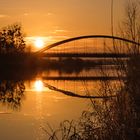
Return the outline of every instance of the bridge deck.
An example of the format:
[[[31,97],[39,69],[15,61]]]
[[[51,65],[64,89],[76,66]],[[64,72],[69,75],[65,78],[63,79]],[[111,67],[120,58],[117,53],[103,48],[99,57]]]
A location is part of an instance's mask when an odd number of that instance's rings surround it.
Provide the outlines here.
[[[51,76],[47,77],[44,77],[41,79],[46,80],[66,80],[73,81],[74,80],[79,81],[83,80],[84,82],[84,80],[89,81],[98,81],[113,80],[118,80],[122,79],[122,80],[126,78],[124,77],[119,77],[119,78],[116,76],[107,76],[109,77],[101,76],[95,76],[87,77],[83,76],[79,77],[81,76],[78,77],[74,76],[70,77],[66,76],[62,77],[63,76],[56,76],[50,77]]]
[[[42,56],[45,57],[84,57],[99,58],[125,58],[130,57],[130,54],[120,53],[116,54],[118,53],[43,53]]]

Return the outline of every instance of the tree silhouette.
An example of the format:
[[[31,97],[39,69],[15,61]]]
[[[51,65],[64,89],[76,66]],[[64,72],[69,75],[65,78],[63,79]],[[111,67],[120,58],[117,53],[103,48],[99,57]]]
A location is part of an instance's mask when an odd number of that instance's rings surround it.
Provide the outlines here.
[[[0,32],[0,52],[3,53],[16,53],[23,52],[25,48],[25,45],[24,36],[21,29],[21,25],[17,24],[14,24],[3,28]]]

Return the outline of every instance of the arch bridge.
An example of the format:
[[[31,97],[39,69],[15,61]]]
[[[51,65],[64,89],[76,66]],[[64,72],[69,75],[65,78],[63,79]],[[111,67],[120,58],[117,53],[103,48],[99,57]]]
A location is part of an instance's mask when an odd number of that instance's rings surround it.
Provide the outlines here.
[[[70,75],[62,76],[61,75],[56,77],[57,76],[48,77],[50,76],[43,77],[44,83],[45,86],[51,90],[59,92],[69,96],[81,98],[96,98],[100,99],[105,98],[111,98],[108,96],[97,96],[93,95],[93,96],[77,94],[74,89],[72,92],[68,90],[62,89],[56,86],[59,84],[57,84],[54,86],[48,84],[47,81],[48,80],[58,81],[62,80],[65,85],[65,81],[66,82],[69,81],[74,81],[75,85],[76,81],[80,81],[78,83],[82,82],[82,87],[83,87],[87,90],[84,94],[88,92],[89,94],[88,88],[88,84],[86,84],[86,81],[90,80],[90,82],[93,81],[118,80],[125,79],[124,75],[119,75],[119,78],[118,75],[118,71],[116,76],[116,72],[115,67],[116,65],[112,63],[114,61],[110,61],[113,57],[118,58],[125,60],[124,57],[127,58],[131,55],[130,53],[132,48],[138,46],[140,46],[140,43],[127,39],[115,36],[103,35],[88,35],[86,36],[81,36],[67,39],[51,44],[36,52],[37,55],[45,57],[55,57],[59,58],[63,57],[68,58],[66,57],[73,58],[78,58],[76,57],[95,59],[92,62],[85,59],[85,62],[79,61],[74,62],[72,61],[61,61],[60,59],[60,62],[65,62],[60,64],[54,63],[56,65],[52,68],[57,68],[61,70],[60,73],[64,71],[65,72],[70,72]],[[92,64],[93,68],[93,71],[85,73],[81,73],[83,74],[76,76],[71,75],[73,69],[71,68],[77,69],[73,72],[78,72],[84,68],[87,67],[85,68],[91,67]],[[105,65],[111,65],[108,67],[111,67],[111,72],[109,68],[102,69],[104,67],[101,67],[101,71],[104,73],[100,73],[100,66]],[[104,64],[102,62],[102,61],[105,57],[106,61]],[[96,69],[97,64],[98,66],[99,69]],[[71,85],[69,83],[68,84],[66,83],[66,85]],[[81,86],[76,86],[76,88],[80,87]],[[112,66],[112,64],[114,66],[114,70]],[[115,98],[115,95],[111,96]],[[50,68],[50,66],[47,67]]]
[[[140,44],[138,42],[120,37],[107,35],[89,35],[85,36],[80,36],[67,39],[61,41],[48,45],[42,49],[41,49],[34,54],[42,55],[45,57],[86,57],[91,57],[89,58],[95,57],[99,58],[106,57],[128,57],[130,49],[133,46],[139,46]]]

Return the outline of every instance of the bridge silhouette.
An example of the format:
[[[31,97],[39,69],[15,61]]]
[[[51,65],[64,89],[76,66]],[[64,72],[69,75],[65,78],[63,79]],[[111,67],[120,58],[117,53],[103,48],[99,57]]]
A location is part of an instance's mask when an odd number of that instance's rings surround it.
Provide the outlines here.
[[[96,38],[99,39],[99,38],[102,39],[110,39],[114,41],[117,41],[115,40],[120,41],[121,41],[132,44],[136,45],[140,45],[140,43],[137,42],[132,40],[126,39],[121,37],[106,35],[88,35],[86,36],[80,36],[67,39],[54,43],[47,46],[42,49],[41,49],[35,53],[38,54],[39,54],[44,52],[52,48],[56,47],[60,45],[65,44],[69,42],[76,41],[76,40],[89,39],[91,38],[96,39]]]
[[[130,57],[131,55],[129,51],[128,52],[129,48],[131,48],[136,46],[140,46],[140,43],[139,43],[135,41],[119,37],[115,36],[105,35],[89,35],[85,36],[81,36],[67,39],[48,45],[42,49],[38,50],[40,51],[35,52],[35,54],[40,56],[44,58],[55,58],[53,57],[60,58],[79,58],[83,59],[88,58],[93,59],[97,61],[99,60],[99,64],[101,62],[100,59],[104,59],[104,61],[108,61],[108,59],[112,61],[112,63],[110,63],[109,61],[110,65],[117,65],[113,61],[114,58],[120,59],[124,59],[124,60]],[[60,76],[56,77],[44,77],[45,80],[117,80],[117,77],[115,76],[110,76],[106,77],[100,76],[94,76],[86,77],[88,76],[78,77],[63,77]],[[99,65],[104,65],[108,63],[108,62],[106,63],[102,63]],[[74,41],[78,41],[79,44],[77,46],[77,42]],[[126,77],[122,77],[123,80]],[[71,43],[69,46],[68,43]],[[82,43],[79,41],[83,41]],[[65,65],[69,65],[68,63]],[[87,41],[90,40],[89,42]],[[97,44],[99,43],[100,45]],[[96,47],[96,51],[95,49]]]
[[[118,52],[119,49],[117,47],[118,47],[115,43],[117,42],[115,41],[121,41],[122,44],[126,43],[130,45],[140,45],[140,43],[136,42],[132,40],[127,39],[115,36],[105,35],[89,35],[85,36],[80,36],[71,38],[56,42],[52,44],[48,45],[45,47],[36,52],[35,53],[35,54],[42,55],[44,57],[72,57],[76,58],[80,57],[82,58],[86,57],[95,58],[125,58],[130,57],[130,54],[125,52]],[[67,49],[63,49],[62,45],[68,46],[67,45],[67,44],[76,41],[80,41],[84,39],[87,39],[85,40],[92,39],[103,39],[104,43],[104,45],[102,42],[102,49],[104,46],[104,50],[103,50],[99,52],[93,51],[91,53],[91,46],[93,50],[95,46],[94,43],[95,45],[94,41],[93,44],[90,46],[90,50],[88,46],[85,42],[84,48],[87,48],[82,52],[78,51],[78,46],[79,48],[80,46],[76,45],[76,42],[72,47],[71,45],[71,50],[73,46],[73,50],[67,52]],[[107,47],[105,42],[107,41],[105,39],[109,40],[111,42],[112,40],[112,48],[107,49],[110,51],[105,51]],[[124,50],[124,46],[122,46],[120,47],[121,51]],[[95,49],[101,50],[100,46]],[[75,49],[77,50],[77,52],[72,51]],[[56,50],[51,52],[50,51],[50,50]],[[98,45],[98,42],[95,44]],[[84,45],[80,45],[82,46]],[[116,45],[116,47],[114,46]]]

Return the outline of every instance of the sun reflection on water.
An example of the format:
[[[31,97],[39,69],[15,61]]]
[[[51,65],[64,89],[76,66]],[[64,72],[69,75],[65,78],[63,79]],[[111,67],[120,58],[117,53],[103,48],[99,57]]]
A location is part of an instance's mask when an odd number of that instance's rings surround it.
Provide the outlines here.
[[[35,86],[35,90],[40,92],[43,91],[43,82],[40,80],[36,80],[34,86]]]

